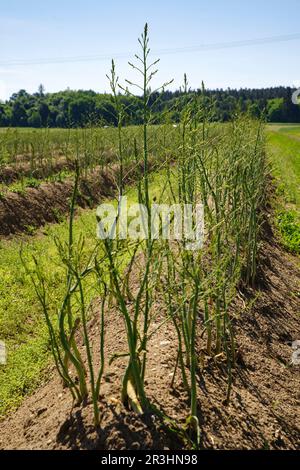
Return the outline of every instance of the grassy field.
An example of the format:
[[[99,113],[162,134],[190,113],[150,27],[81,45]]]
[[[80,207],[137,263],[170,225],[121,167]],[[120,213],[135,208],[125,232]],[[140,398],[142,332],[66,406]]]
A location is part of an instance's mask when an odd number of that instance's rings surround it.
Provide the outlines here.
[[[273,174],[277,181],[277,191],[281,198],[281,205],[277,199],[276,215],[277,225],[281,234],[284,246],[291,251],[296,253],[300,253],[300,126],[294,125],[268,125],[268,142],[269,156],[272,166]]]
[[[275,125],[269,125],[268,128],[269,132],[268,139],[270,156],[272,160],[274,169],[274,175],[277,177],[285,191],[285,196],[288,202],[300,206],[300,126],[295,125],[291,126],[287,125],[283,126]]]

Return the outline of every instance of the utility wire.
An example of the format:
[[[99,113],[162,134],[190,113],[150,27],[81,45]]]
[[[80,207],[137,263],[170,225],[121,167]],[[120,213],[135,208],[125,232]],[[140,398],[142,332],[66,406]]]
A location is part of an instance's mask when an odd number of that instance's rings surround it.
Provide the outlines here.
[[[179,54],[189,52],[196,52],[226,49],[276,43],[299,40],[300,38],[300,33],[293,34],[267,37],[227,42],[214,43],[183,47],[159,49],[149,52],[153,55],[162,55]],[[0,66],[21,66],[40,65],[57,64],[98,61],[113,59],[129,58],[133,55],[129,53],[112,53],[110,54],[100,54],[77,56],[28,59],[0,60]]]

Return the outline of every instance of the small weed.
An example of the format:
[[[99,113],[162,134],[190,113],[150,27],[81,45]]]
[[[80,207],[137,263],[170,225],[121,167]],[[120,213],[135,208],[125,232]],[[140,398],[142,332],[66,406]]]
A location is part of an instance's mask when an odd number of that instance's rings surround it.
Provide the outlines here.
[[[25,228],[26,232],[30,235],[33,235],[36,231],[36,227],[32,225],[26,225]]]
[[[40,186],[41,182],[35,178],[29,178],[26,183],[26,187],[34,188],[38,188]]]
[[[10,191],[17,194],[24,196],[26,192],[26,190],[22,182],[18,182],[16,183],[10,187]]]

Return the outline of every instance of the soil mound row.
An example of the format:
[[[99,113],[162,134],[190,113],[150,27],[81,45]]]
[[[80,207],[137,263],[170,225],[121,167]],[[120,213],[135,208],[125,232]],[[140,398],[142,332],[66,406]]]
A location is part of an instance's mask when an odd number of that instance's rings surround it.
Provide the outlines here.
[[[47,223],[60,221],[63,214],[68,212],[74,183],[72,179],[67,179],[62,182],[47,182],[43,183],[37,188],[27,188],[21,193],[9,192],[0,197],[0,236],[8,236],[23,232],[29,232]],[[118,174],[119,170],[117,164],[103,169],[97,168],[91,172],[85,177],[81,177],[79,187],[79,194],[77,202],[78,206],[83,208],[95,206],[101,199],[112,196],[117,188]],[[131,164],[126,166],[124,182],[130,183],[136,180],[143,170],[142,165]]]

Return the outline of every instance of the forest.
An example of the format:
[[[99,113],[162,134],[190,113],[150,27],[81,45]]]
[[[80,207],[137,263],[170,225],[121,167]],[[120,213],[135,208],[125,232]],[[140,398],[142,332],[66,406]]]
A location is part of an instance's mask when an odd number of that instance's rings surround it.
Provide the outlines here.
[[[295,89],[290,87],[276,87],[257,89],[220,89],[212,90],[202,87],[196,90],[188,88],[187,81],[185,76],[185,85],[175,91],[164,90],[151,93],[152,124],[159,124],[165,121],[165,114],[171,122],[178,123],[180,119],[180,114],[195,93],[202,99],[204,107],[210,110],[211,120],[218,122],[226,122],[232,119],[239,112],[247,112],[252,118],[258,118],[262,116],[269,122],[296,123],[300,122],[300,107],[292,103],[291,97]],[[24,90],[15,93],[5,102],[0,102],[0,127],[27,127],[40,128],[44,127],[55,128],[85,127],[93,125],[116,126],[118,118],[112,95],[107,93],[97,93],[91,90],[67,90],[54,93],[46,93],[42,84],[36,93],[30,94]],[[125,125],[138,125],[142,123],[143,117],[143,102],[142,97],[129,94],[120,90],[120,99],[122,103],[124,112],[123,121]]]

